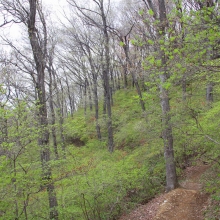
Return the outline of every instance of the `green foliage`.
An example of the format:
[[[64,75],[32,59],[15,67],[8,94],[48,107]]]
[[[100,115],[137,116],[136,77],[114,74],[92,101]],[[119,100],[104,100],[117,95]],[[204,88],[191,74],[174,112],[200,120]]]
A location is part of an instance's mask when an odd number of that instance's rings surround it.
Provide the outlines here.
[[[65,129],[67,137],[78,138],[85,140],[83,137],[87,136],[85,146],[77,147],[71,145],[67,146],[68,156],[66,160],[61,160],[51,163],[59,205],[60,219],[69,219],[73,218],[80,219],[113,219],[119,216],[122,212],[126,212],[135,207],[137,203],[147,201],[161,190],[164,184],[165,179],[163,154],[161,154],[161,141],[158,137],[154,129],[159,129],[155,126],[161,124],[153,118],[149,118],[147,125],[145,116],[142,113],[135,90],[128,90],[126,91],[117,91],[115,95],[113,110],[112,115],[114,131],[115,145],[116,150],[111,154],[108,153],[105,140],[107,137],[101,122],[102,127],[103,141],[99,141],[93,138],[89,138],[95,131],[94,121],[92,119],[92,114],[83,115],[83,112],[78,112],[73,118],[69,118],[65,123]],[[152,104],[156,95],[152,95],[145,101],[155,109]],[[148,131],[153,133],[157,138],[145,136]],[[45,197],[46,193],[41,193],[38,197],[42,196]],[[100,121],[106,120],[101,117]],[[43,206],[43,203],[38,205]]]
[[[220,180],[220,174],[219,176],[220,170],[220,165],[219,163],[214,165],[203,175],[202,180],[203,185],[204,183],[204,191],[207,193],[211,194],[210,202],[208,207],[205,212],[205,220],[211,220],[218,219],[220,215],[220,208],[219,210],[220,204],[220,192],[219,188]]]
[[[125,43],[121,41],[119,43],[121,47],[125,46]]]
[[[39,154],[37,146],[37,139],[39,130],[37,129],[33,114],[31,112],[36,110],[28,108],[25,102],[18,101],[17,105],[12,110],[6,107],[0,111],[1,129],[0,162],[0,200],[2,201],[0,207],[0,212],[4,214],[2,218],[0,213],[0,220],[1,219],[16,219],[18,214],[24,219],[24,214],[23,210],[27,207],[25,204],[29,204],[30,209],[35,207],[35,202],[29,197],[38,191],[41,183],[41,167],[39,163]],[[15,209],[17,207],[18,212],[16,215]]]
[[[154,14],[153,10],[152,9],[148,10],[149,14],[149,15],[153,16]]]
[[[151,45],[155,44],[154,43],[150,38],[147,42]]]
[[[109,154],[106,149],[97,151],[91,150],[91,146],[82,148],[81,149],[72,147],[69,152],[69,154],[73,158],[58,166],[60,170],[65,169],[64,166],[70,169],[66,175],[70,178],[65,178],[56,182],[58,198],[62,199],[62,208],[60,211],[64,219],[70,218],[85,219],[110,219],[131,208],[138,202],[147,200],[160,190],[164,180],[163,165],[159,169],[158,165],[153,169],[149,170],[148,160],[156,153],[149,156],[145,147],[141,147],[137,149],[131,154],[122,150],[116,150],[113,154]],[[155,180],[149,175],[153,172],[155,172],[156,179]],[[63,172],[58,172],[58,176]],[[164,163],[158,163],[162,165]]]
[[[68,121],[68,123],[65,123],[64,127],[65,131],[65,134],[68,140],[69,136],[70,137],[74,139],[80,139],[82,141],[86,142],[88,140],[89,136],[86,124],[86,121],[84,116],[80,116],[72,119],[71,120],[67,119]]]
[[[142,16],[144,14],[144,10],[142,9],[138,12],[139,14],[140,15]]]
[[[147,110],[143,113],[139,104],[139,97],[136,91],[130,88],[115,92],[112,113],[115,149],[111,155],[107,150],[107,140],[106,115],[100,115],[99,122],[102,134],[102,141],[97,140],[95,127],[96,123],[93,111],[85,113],[80,109],[73,116],[65,119],[64,129],[66,140],[67,158],[55,161],[51,161],[49,165],[53,174],[51,181],[55,184],[59,207],[59,219],[90,219],[94,220],[103,219],[116,219],[121,213],[129,211],[139,203],[144,203],[157,194],[163,188],[165,180],[165,169],[163,155],[163,146],[161,122],[160,95],[158,85],[169,91],[170,109],[169,116],[173,130],[175,158],[179,175],[182,168],[189,165],[202,155],[208,162],[217,161],[208,176],[203,178],[206,184],[205,190],[212,194],[214,209],[207,212],[207,218],[219,218],[219,156],[220,152],[219,147],[219,123],[220,106],[219,97],[219,59],[210,59],[219,46],[215,43],[220,39],[219,26],[215,19],[210,19],[214,8],[205,8],[196,12],[185,12],[181,15],[176,10],[168,16],[169,25],[166,35],[156,39],[143,39],[137,35],[129,42],[136,47],[147,47],[151,52],[146,52],[146,58],[141,61],[147,81],[144,85],[148,88],[143,92],[143,100]],[[36,110],[27,107],[26,103],[18,101],[14,109],[0,107],[1,136],[0,157],[0,219],[16,219],[16,206],[21,219],[26,217],[23,210],[26,209],[29,219],[48,218],[48,201],[46,189],[42,186],[44,182],[41,177],[41,167],[37,142],[37,137],[42,130],[37,128],[37,123],[33,114]],[[215,82],[215,102],[208,106],[205,101],[205,90],[207,82]],[[184,24],[183,30],[177,35],[172,27],[176,18]],[[148,10],[149,18],[144,19],[145,23],[153,19],[154,11]],[[166,74],[167,78],[166,82],[161,83],[159,78],[162,74]],[[186,86],[186,96],[183,100],[183,93],[184,79]],[[160,21],[156,21],[151,24],[158,27]],[[140,10],[139,14],[144,17],[144,10]],[[0,93],[6,93],[1,86]],[[123,47],[124,43],[120,41],[119,45]],[[162,62],[161,53],[166,62]],[[3,129],[6,124],[7,132]]]

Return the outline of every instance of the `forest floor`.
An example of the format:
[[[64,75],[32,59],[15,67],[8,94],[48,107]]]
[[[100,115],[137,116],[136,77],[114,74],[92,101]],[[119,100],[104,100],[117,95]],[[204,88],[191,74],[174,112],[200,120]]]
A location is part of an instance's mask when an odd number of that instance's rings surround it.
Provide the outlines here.
[[[123,215],[119,220],[181,220],[204,220],[203,213],[208,205],[209,196],[201,191],[202,187],[200,183],[200,176],[211,166],[198,164],[199,165],[189,167],[185,169],[181,181],[179,181],[180,187],[168,193],[164,193],[159,195],[146,204],[140,206],[127,215]]]

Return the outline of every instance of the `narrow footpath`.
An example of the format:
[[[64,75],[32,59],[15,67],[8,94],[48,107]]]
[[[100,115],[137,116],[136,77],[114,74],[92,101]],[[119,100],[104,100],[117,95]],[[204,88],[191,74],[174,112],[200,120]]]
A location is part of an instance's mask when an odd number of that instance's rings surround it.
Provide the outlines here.
[[[199,165],[193,166],[187,168],[184,173],[184,180],[180,183],[180,187],[168,193],[164,193],[153,199],[145,205],[142,205],[133,211],[128,215],[120,217],[120,220],[181,220],[203,220],[203,212],[207,206],[208,200],[208,195],[201,192],[201,188],[200,179],[201,175],[210,167],[207,165]]]

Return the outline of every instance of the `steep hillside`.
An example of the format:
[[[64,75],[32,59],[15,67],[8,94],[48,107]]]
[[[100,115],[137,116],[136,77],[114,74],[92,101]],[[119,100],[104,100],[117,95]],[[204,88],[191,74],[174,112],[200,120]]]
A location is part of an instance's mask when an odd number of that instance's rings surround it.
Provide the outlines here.
[[[107,146],[106,120],[105,115],[99,120],[102,136],[102,141],[97,140],[95,127],[94,112],[87,110],[86,115],[83,109],[79,109],[73,116],[66,119],[64,125],[64,131],[66,139],[66,159],[52,160],[50,164],[53,175],[52,180],[55,186],[59,207],[60,219],[91,219],[95,220],[110,219],[118,219],[123,213],[128,213],[140,204],[145,204],[157,195],[164,191],[165,183],[165,164],[163,154],[163,142],[161,136],[161,117],[159,100],[157,92],[151,94],[143,91],[147,111],[142,112],[136,90],[132,89],[118,90],[114,95],[114,102],[112,114],[115,149],[113,153],[109,153]],[[172,96],[171,101],[175,156],[178,176],[180,177],[183,170],[198,161],[214,165],[204,177],[204,191],[213,194],[206,216],[219,218],[219,192],[218,185],[219,181],[218,146],[218,118],[220,102],[215,102],[211,108],[205,104],[203,90],[193,88],[194,94],[186,103],[181,101],[178,88],[174,87],[171,92]],[[18,164],[16,182],[17,192],[21,194],[24,188],[23,196],[18,197],[10,191],[14,186],[12,181],[13,175],[10,171],[6,157],[0,157],[5,161],[1,168],[1,184],[7,197],[0,204],[0,219],[11,219],[14,205],[13,201],[15,197],[18,209],[26,208],[27,215],[31,218],[39,219],[43,216],[47,216],[48,211],[47,204],[47,194],[39,174],[42,166],[37,162],[28,163],[27,153],[19,157]],[[33,154],[36,148],[29,148],[29,155]],[[100,102],[100,112],[102,106]]]
[[[79,167],[84,166],[83,164],[87,163],[86,174],[83,178],[89,180],[93,179],[93,183],[87,182],[88,189],[82,187],[80,193],[85,196],[83,205],[87,215],[94,219],[98,218],[103,219],[113,218],[133,208],[139,203],[144,204],[157,194],[164,190],[165,178],[165,173],[163,153],[163,145],[161,137],[161,117],[159,101],[157,94],[145,94],[144,98],[147,108],[146,112],[142,112],[136,92],[136,90],[120,90],[114,95],[113,118],[115,149],[114,154],[108,154],[106,144],[107,137],[104,117],[100,119],[101,130],[103,137],[101,142],[96,140],[95,125],[93,112],[89,112],[85,115],[81,110],[71,119],[66,124],[66,132],[68,139],[77,145],[80,139],[86,146],[76,147],[69,147],[71,153],[78,162],[83,161]],[[180,96],[175,87],[172,93],[171,105],[172,111],[175,154],[178,175],[180,175],[183,169],[194,164],[198,160],[210,163],[215,159],[216,144],[210,139],[208,126],[207,122],[213,115],[212,111],[219,106],[217,102],[211,109],[205,104],[202,90],[198,89],[197,84],[192,87],[194,96],[186,102],[181,103]],[[73,189],[79,187],[71,185]],[[83,153],[82,158],[77,158]]]

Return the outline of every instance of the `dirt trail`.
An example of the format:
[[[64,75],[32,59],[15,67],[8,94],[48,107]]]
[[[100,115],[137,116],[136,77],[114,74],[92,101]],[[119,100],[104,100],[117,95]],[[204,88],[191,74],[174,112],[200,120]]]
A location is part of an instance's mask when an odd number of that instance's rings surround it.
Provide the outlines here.
[[[165,195],[165,200],[161,205],[154,220],[177,220],[181,219],[188,220],[203,220],[203,210],[208,198],[208,195],[200,193],[201,185],[199,182],[201,176],[205,171],[209,167],[204,165],[199,166],[189,167],[186,171],[186,179],[180,184],[181,188],[178,188]]]
[[[206,170],[210,166],[204,165],[195,166],[189,167],[185,170],[184,177],[184,181],[180,182],[180,187],[166,194],[162,194],[145,205],[141,206],[128,215],[122,217],[120,220],[181,220],[203,220],[203,211],[207,205],[208,195],[201,193],[201,185],[199,182],[201,176]]]

